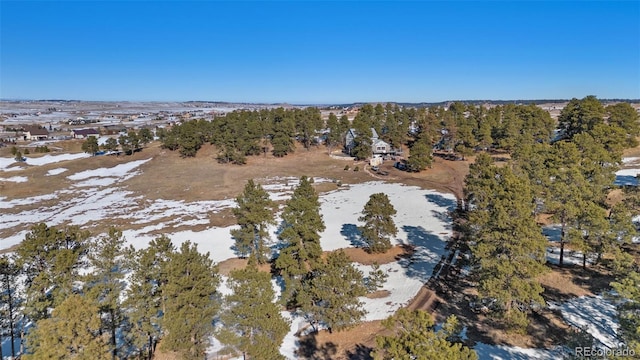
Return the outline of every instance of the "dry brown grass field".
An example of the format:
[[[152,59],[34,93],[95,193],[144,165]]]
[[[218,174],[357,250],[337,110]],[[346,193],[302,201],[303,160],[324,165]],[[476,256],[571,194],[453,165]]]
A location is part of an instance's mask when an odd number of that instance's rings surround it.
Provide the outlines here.
[[[60,190],[73,189],[73,183],[64,176],[53,177],[45,176],[49,170],[64,167],[71,174],[86,170],[111,167],[134,160],[153,159],[140,166],[141,174],[116,185],[143,199],[166,199],[192,201],[233,199],[239,194],[248,179],[255,179],[260,182],[270,178],[308,176],[324,178],[336,181],[316,184],[316,188],[320,193],[338,189],[337,183],[352,184],[375,180],[402,183],[452,193],[460,199],[466,174],[473,157],[463,161],[449,161],[436,157],[431,168],[420,173],[407,173],[395,169],[392,162],[385,162],[381,167],[390,174],[382,177],[371,173],[364,162],[338,160],[330,157],[324,147],[305,149],[298,147],[294,153],[282,158],[270,156],[248,157],[246,165],[240,166],[218,163],[215,158],[218,151],[210,145],[204,145],[195,158],[181,158],[178,153],[162,149],[156,142],[131,156],[100,156],[33,167],[17,172],[4,174],[25,176],[29,181],[22,183],[0,182],[0,195],[8,200],[50,194]],[[552,339],[564,339],[567,335],[567,327],[556,312],[546,310],[533,320],[527,334],[510,334],[497,327],[492,320],[469,310],[468,302],[475,284],[451,274],[433,286],[420,291],[410,306],[424,307],[440,320],[454,313],[469,327],[468,340],[526,347],[552,345]],[[317,349],[314,356],[307,352],[309,358],[337,359],[360,358],[375,345],[375,336],[384,332],[379,320],[364,323],[345,331],[330,333],[324,331],[301,338],[301,352]],[[610,277],[593,270],[586,272],[572,268],[551,267],[551,271],[540,278],[547,299],[562,300],[577,296],[593,294],[607,286]],[[395,247],[385,254],[373,255],[354,247],[345,250],[353,261],[364,264],[393,262],[411,250]],[[123,228],[138,226],[125,219],[103,219],[91,224],[91,232],[98,233],[113,225]],[[229,209],[210,215],[210,224],[200,227],[232,225],[235,221]],[[227,275],[231,270],[244,267],[247,260],[232,258],[218,264],[221,273]],[[59,143],[65,151],[80,152],[80,141],[69,141]],[[73,192],[67,192],[49,201],[51,205],[73,199]],[[640,147],[625,151],[625,156],[640,156]],[[505,163],[509,156],[493,155],[499,163]],[[0,156],[10,156],[10,148],[0,148]],[[159,353],[156,359],[173,359],[172,355]],[[620,194],[612,193],[612,201],[619,201]],[[121,206],[139,207],[144,204],[132,203]],[[269,265],[263,265],[260,270],[269,271]],[[29,205],[20,207],[20,211],[29,210]],[[549,219],[542,217],[540,222],[548,224]],[[15,209],[1,209],[6,213],[12,213]],[[0,229],[0,235],[7,235],[6,230]],[[352,171],[356,165],[361,171]],[[348,164],[351,170],[343,170]],[[373,296],[386,296],[381,293]],[[42,156],[33,154],[28,157]]]

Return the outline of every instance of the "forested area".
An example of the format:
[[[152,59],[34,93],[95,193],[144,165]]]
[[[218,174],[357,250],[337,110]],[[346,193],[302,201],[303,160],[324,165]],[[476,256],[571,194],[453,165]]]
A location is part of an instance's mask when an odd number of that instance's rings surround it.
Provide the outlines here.
[[[627,344],[637,349],[638,340],[637,325],[640,319],[635,311],[638,307],[638,265],[631,253],[631,239],[638,234],[631,217],[638,214],[637,186],[623,187],[624,196],[621,201],[609,201],[608,194],[619,186],[614,185],[615,174],[622,162],[622,150],[637,145],[636,138],[639,134],[637,112],[628,104],[622,103],[605,107],[594,96],[579,100],[574,98],[561,112],[558,125],[563,135],[553,142],[537,141],[535,136],[522,136],[511,148],[512,161],[500,166],[494,164],[491,157],[483,153],[477,156],[466,179],[464,204],[457,223],[472,256],[473,270],[480,296],[490,308],[490,312],[510,330],[524,332],[531,315],[544,306],[543,289],[538,280],[539,276],[550,270],[545,265],[548,240],[542,234],[540,218],[547,217],[560,227],[559,252],[559,267],[564,265],[564,254],[567,247],[582,253],[582,268],[593,267],[610,273],[621,280],[612,284],[620,297],[625,299],[620,310],[623,337]]]
[[[245,164],[247,156],[256,156],[270,153],[277,157],[283,157],[295,150],[295,143],[299,142],[306,148],[322,143],[331,150],[345,146],[345,135],[350,128],[354,129],[356,134],[351,155],[359,159],[365,159],[371,156],[371,128],[395,150],[407,146],[411,150],[407,162],[409,171],[422,171],[431,165],[433,151],[456,152],[464,157],[489,148],[511,151],[521,139],[549,142],[554,134],[555,124],[549,113],[534,105],[507,105],[488,108],[455,102],[447,108],[405,108],[391,104],[363,105],[351,122],[345,114],[339,118],[332,113],[323,121],[319,109],[310,107],[303,109],[279,109],[248,111],[236,111],[216,118],[212,121],[190,120],[174,126],[170,130],[159,129],[158,135],[164,148],[177,151],[184,157],[194,157],[204,143],[214,144],[218,152],[217,160],[222,163]]]
[[[127,247],[121,229],[111,228],[108,233],[95,236],[77,227],[33,226],[14,254],[0,256],[0,338],[23,339],[11,351],[25,359],[61,358],[98,359],[152,359],[158,348],[186,359],[202,359],[212,336],[224,344],[226,353],[256,359],[281,359],[280,346],[290,327],[285,311],[302,315],[314,332],[327,328],[329,332],[345,330],[361,322],[367,310],[360,298],[381,288],[386,276],[376,265],[367,275],[356,268],[344,251],[323,252],[319,240],[325,226],[313,180],[303,176],[282,208],[281,222],[276,224],[276,204],[260,184],[250,179],[237,197],[233,212],[238,226],[231,232],[238,257],[248,259],[247,266],[222,277],[213,261],[188,241],[177,248],[167,236],[159,236],[142,249]],[[615,274],[617,280],[612,285],[621,301],[619,308],[622,337],[640,354],[640,291],[640,268],[630,252],[632,236],[638,235],[631,217],[640,213],[640,192],[636,186],[624,186],[622,200],[613,202],[609,199],[625,148],[636,146],[640,131],[637,112],[627,103],[604,106],[595,96],[571,100],[561,113],[557,124],[546,111],[532,105],[506,105],[489,108],[454,103],[448,108],[402,108],[392,105],[364,105],[352,123],[333,114],[324,123],[317,108],[237,111],[209,122],[195,119],[157,133],[165,148],[177,151],[184,157],[194,156],[205,142],[215,145],[220,163],[244,164],[248,156],[285,156],[293,151],[297,140],[305,147],[314,146],[314,138],[326,128],[326,147],[342,146],[347,128],[367,135],[372,128],[394,147],[409,146],[407,164],[412,172],[428,168],[433,152],[448,151],[475,158],[465,182],[464,196],[454,218],[455,229],[472,262],[472,276],[477,286],[479,301],[488,304],[489,312],[507,331],[524,332],[534,312],[546,306],[538,278],[550,269],[546,264],[548,240],[542,233],[542,217],[560,225],[559,264],[561,268],[566,247],[583,253],[582,268],[597,267]],[[377,359],[405,358],[411,354],[417,358],[476,359],[474,350],[462,345],[459,320],[453,315],[438,330],[428,312],[401,310],[383,323],[387,331],[378,337],[371,356]],[[367,253],[386,253],[398,230],[392,219],[396,212],[385,193],[372,194],[362,210],[359,230]],[[268,246],[268,227],[278,225],[278,247]],[[136,150],[142,134],[128,134],[123,143]],[[509,161],[495,163],[488,150],[510,155]],[[369,145],[364,136],[357,145],[363,153]],[[272,283],[281,283],[281,293],[277,294]]]

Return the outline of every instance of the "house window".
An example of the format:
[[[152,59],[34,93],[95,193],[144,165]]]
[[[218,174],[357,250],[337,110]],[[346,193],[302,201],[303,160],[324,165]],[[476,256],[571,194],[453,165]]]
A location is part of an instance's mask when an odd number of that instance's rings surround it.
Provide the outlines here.
[[[383,147],[377,147],[377,151],[383,151],[386,149]]]

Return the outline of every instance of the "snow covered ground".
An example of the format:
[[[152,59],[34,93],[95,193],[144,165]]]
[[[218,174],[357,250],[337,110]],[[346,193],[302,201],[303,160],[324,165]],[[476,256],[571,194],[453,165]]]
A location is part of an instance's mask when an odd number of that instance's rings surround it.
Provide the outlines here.
[[[622,166],[626,167],[616,172],[615,184],[621,186],[625,185],[632,186],[638,186],[638,182],[636,176],[640,173],[640,169],[636,167],[640,164],[640,157],[626,157],[622,159]]]
[[[594,337],[600,347],[610,348],[616,348],[624,344],[619,341],[617,332],[619,327],[615,305],[604,297],[600,295],[598,296],[583,296],[573,299],[561,304],[549,304],[550,308],[555,309],[559,309],[565,321],[570,325],[580,328],[586,328],[586,331]]]
[[[212,259],[217,262],[236,257],[230,232],[234,227],[208,227],[211,214],[235,206],[234,200],[207,200],[191,202],[161,199],[152,200],[137,196],[119,186],[121,182],[139,174],[146,159],[128,162],[112,167],[84,171],[65,176],[73,182],[72,187],[47,195],[8,200],[0,196],[0,209],[19,209],[27,205],[36,207],[0,216],[0,229],[16,228],[42,222],[52,225],[67,223],[88,226],[101,219],[114,218],[128,219],[134,229],[125,229],[124,236],[135,248],[143,248],[160,232],[170,237],[176,246],[188,240],[197,244],[200,251],[209,252]],[[382,288],[390,293],[387,297],[375,299],[362,298],[367,311],[366,320],[384,319],[411,300],[432,274],[435,266],[446,252],[445,245],[452,233],[448,212],[456,207],[456,201],[453,195],[397,184],[381,182],[367,182],[343,187],[320,196],[321,210],[327,228],[321,235],[321,245],[325,251],[362,245],[357,227],[362,224],[357,218],[371,194],[381,192],[388,195],[397,212],[394,218],[399,232],[393,243],[413,245],[416,251],[411,259],[381,265],[381,269],[390,276]],[[551,350],[520,348],[477,344],[476,348],[481,359],[556,359]],[[580,324],[602,318],[598,312],[599,306],[607,317],[613,311],[603,303],[583,301],[559,305],[567,321]],[[275,200],[287,200],[299,180],[294,178],[269,178],[259,181]],[[307,326],[305,319],[285,311],[283,315],[291,321],[291,328],[281,347],[281,353],[293,360],[299,343],[295,333]],[[596,323],[589,325],[604,344],[613,344],[612,335],[606,328],[614,325],[609,319],[601,324]],[[0,239],[0,249],[15,245],[24,239],[27,230],[17,230],[9,236]],[[270,227],[271,246],[277,246],[278,225]],[[213,342],[209,353],[214,356],[220,349],[220,343]],[[62,174],[68,169],[60,168],[48,171],[49,176]],[[70,200],[51,204],[57,197],[74,195]],[[357,264],[358,268],[366,275],[372,267]],[[551,239],[557,235],[558,230],[550,226],[548,235]],[[578,316],[581,308],[589,309],[589,314],[582,318]],[[11,162],[0,159],[0,170],[6,164]],[[229,292],[223,281],[221,292]],[[274,279],[274,289],[279,292],[280,288]],[[331,180],[316,178],[315,183]]]
[[[28,181],[28,178],[23,176],[12,176],[14,177],[6,178],[0,178],[0,181],[9,182],[14,182],[19,183]]]
[[[63,161],[72,160],[90,157],[90,155],[85,153],[77,153],[73,154],[65,154],[55,155],[47,154],[43,156],[39,157],[26,157],[26,160],[23,164],[35,166],[40,166],[48,164],[55,163]],[[0,171],[15,171],[16,167],[14,166],[10,168],[10,166],[17,162],[12,158],[0,158]]]

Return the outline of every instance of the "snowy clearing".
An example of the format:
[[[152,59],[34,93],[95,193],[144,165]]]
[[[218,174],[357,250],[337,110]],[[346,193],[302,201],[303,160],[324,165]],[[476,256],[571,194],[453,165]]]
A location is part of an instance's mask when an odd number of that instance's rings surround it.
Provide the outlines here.
[[[0,181],[9,182],[14,182],[18,183],[27,182],[28,180],[28,178],[23,176],[12,176],[14,177],[6,178],[0,178]]]

